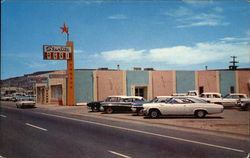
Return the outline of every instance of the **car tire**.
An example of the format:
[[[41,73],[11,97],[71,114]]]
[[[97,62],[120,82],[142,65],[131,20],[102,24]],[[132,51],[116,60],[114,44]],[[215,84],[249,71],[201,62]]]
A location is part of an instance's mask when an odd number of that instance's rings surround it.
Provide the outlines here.
[[[151,110],[149,114],[150,117],[153,118],[158,118],[160,114],[158,110]]]
[[[98,111],[97,108],[92,106],[91,109],[93,112],[97,112]]]
[[[106,109],[106,113],[110,114],[113,113],[114,109],[113,111],[113,108],[109,107]]]
[[[143,109],[140,109],[137,113],[138,116],[143,116]]]
[[[204,118],[206,115],[207,114],[206,111],[202,110],[198,110],[195,112],[195,116],[198,118]]]

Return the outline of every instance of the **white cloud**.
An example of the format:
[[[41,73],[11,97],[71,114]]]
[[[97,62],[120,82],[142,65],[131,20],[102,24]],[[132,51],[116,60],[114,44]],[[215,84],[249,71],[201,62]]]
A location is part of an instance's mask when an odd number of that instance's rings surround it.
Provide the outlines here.
[[[233,55],[238,57],[237,59],[242,63],[249,63],[249,46],[244,43],[228,43],[218,42],[216,43],[198,43],[193,46],[178,46],[162,48],[158,48],[149,50],[140,50],[128,49],[108,51],[99,53],[95,57],[99,58],[105,62],[109,63],[113,63],[122,62],[125,64],[129,64],[134,65],[139,63],[141,65],[163,65],[161,64],[169,65],[182,66],[182,67],[200,64],[204,64],[218,62],[225,62],[229,61],[229,57]]]
[[[143,58],[143,52],[145,52],[145,50],[139,50],[137,51],[133,49],[124,49],[122,50],[117,50],[101,52],[98,56],[97,54],[96,57],[100,57],[102,58],[106,61],[114,61],[125,62],[129,62],[139,60],[142,58]]]
[[[191,9],[183,7],[180,7],[176,10],[171,10],[167,12],[165,12],[165,15],[173,17],[175,17],[175,18],[178,23],[177,28],[195,27],[202,26],[225,26],[229,25],[229,23],[224,21],[224,16],[220,15],[219,13],[223,11],[223,9],[218,7],[214,8],[211,11],[210,9],[210,13],[196,13],[194,9],[193,12]]]
[[[198,7],[203,6],[210,4],[213,4],[213,0],[181,0],[184,2],[193,6],[200,6]]]
[[[223,12],[223,8],[217,7],[216,7],[212,9],[215,11],[218,12]]]
[[[120,14],[115,14],[117,15],[112,15],[108,17],[108,19],[112,19],[117,20],[127,19],[128,17],[126,15]]]
[[[75,53],[83,53],[84,51],[79,49],[75,49],[74,52]]]
[[[170,16],[177,17],[186,16],[192,14],[192,11],[189,9],[184,7],[180,7],[176,10],[173,10],[165,12],[164,14]]]
[[[198,26],[225,26],[230,24],[227,22],[223,22],[223,16],[211,13],[210,14],[204,13],[200,13],[202,14],[194,15],[190,17],[185,18],[184,22],[187,24],[177,26],[177,28],[191,27]]]
[[[192,47],[182,46],[178,46],[167,48],[165,48],[153,49],[149,51],[148,58],[155,62],[165,62],[169,64],[186,65],[200,64],[210,62],[224,61],[226,58],[232,55],[236,55],[242,62],[247,62],[245,57],[248,55],[248,50],[246,45],[235,44],[215,43],[199,43]]]
[[[250,36],[250,29],[249,32],[248,30],[246,34],[249,36]]]
[[[247,41],[250,39],[246,38],[240,38],[230,37],[227,37],[219,39],[222,41]]]

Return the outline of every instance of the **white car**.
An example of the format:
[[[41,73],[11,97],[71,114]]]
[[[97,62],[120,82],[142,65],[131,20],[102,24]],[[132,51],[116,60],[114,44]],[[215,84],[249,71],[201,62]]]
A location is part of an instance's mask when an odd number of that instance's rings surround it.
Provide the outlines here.
[[[141,115],[142,113],[143,108],[143,104],[148,103],[164,102],[168,99],[169,99],[172,97],[170,96],[157,96],[155,97],[151,100],[148,102],[144,101],[140,102],[137,102],[133,104],[131,110],[136,113],[138,114],[136,115]]]
[[[207,114],[211,114],[222,113],[224,109],[223,105],[208,103],[202,100],[197,99],[192,97],[174,97],[169,100],[168,100],[164,103],[149,103],[143,104],[143,111],[144,115],[149,116],[152,118],[156,118],[162,115],[193,115],[199,118],[205,117]]]
[[[222,104],[226,107],[235,106],[237,105],[237,102],[239,99],[244,100],[249,100],[249,99],[246,94],[240,93],[231,93],[227,95],[223,98],[223,100]]]
[[[220,104],[224,101],[223,100],[221,93],[211,92],[205,92],[207,93],[203,93],[200,95],[200,99],[201,99],[209,103],[215,103]]]
[[[17,108],[30,107],[34,107],[35,106],[35,102],[34,99],[28,98],[21,98],[16,102],[16,106]]]

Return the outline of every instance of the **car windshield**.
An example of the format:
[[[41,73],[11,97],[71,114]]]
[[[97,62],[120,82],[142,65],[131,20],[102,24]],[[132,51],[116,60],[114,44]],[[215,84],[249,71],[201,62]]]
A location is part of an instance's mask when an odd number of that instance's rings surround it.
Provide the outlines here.
[[[34,101],[34,99],[30,98],[20,98],[19,101]]]
[[[148,102],[153,103],[158,101],[158,100],[157,96],[156,98],[155,96],[153,99]]]
[[[224,97],[225,98],[236,99],[240,98],[236,95],[229,95],[229,94]]]

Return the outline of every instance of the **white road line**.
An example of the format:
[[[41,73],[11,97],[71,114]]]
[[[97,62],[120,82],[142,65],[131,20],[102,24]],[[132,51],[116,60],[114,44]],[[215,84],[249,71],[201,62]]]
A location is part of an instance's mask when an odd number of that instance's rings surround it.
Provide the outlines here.
[[[96,122],[84,120],[79,120],[81,119],[72,118],[58,115],[43,113],[39,113],[41,114],[49,116],[57,117],[58,118],[62,118],[66,119],[71,120],[93,124],[101,126],[109,127],[129,131],[151,135],[166,138],[181,141],[196,144],[212,147],[218,148],[221,149],[233,151],[238,152],[244,153],[245,151],[238,149],[236,149],[228,147],[217,145],[207,143],[196,141],[186,139],[175,137],[165,135],[154,133],[144,131],[133,129],[122,127],[110,125]]]
[[[6,118],[7,116],[1,114],[0,117]]]
[[[47,129],[37,126],[27,123],[24,123],[27,125],[31,127],[45,131],[49,131]]]
[[[109,149],[108,153],[109,152],[113,154],[117,155],[121,157],[127,158],[131,158],[131,157],[121,154],[117,152],[111,151]]]

